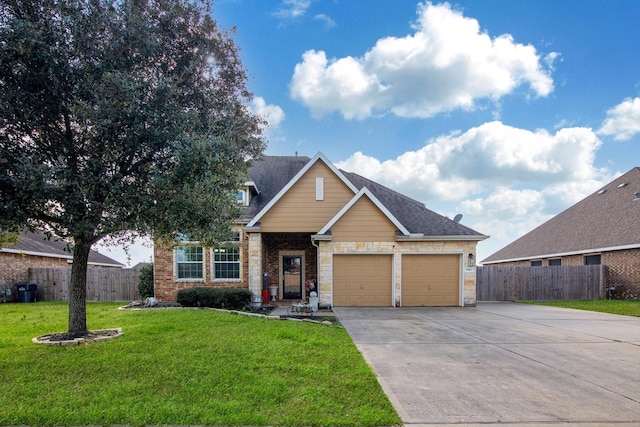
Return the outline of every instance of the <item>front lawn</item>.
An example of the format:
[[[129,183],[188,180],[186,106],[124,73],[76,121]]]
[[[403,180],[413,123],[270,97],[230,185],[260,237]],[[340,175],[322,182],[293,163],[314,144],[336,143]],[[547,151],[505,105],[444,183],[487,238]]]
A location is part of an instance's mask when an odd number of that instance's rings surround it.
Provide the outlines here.
[[[640,301],[634,300],[586,300],[582,301],[561,301],[537,302],[536,304],[585,310],[640,317]]]
[[[39,302],[34,304],[0,304],[0,425],[260,425],[283,426],[374,426],[399,424],[400,420],[365,362],[344,329],[335,326],[245,317],[210,310],[170,309],[118,311],[115,303],[89,303],[87,308],[89,329],[122,328],[124,335],[104,342],[64,347],[32,344],[31,339],[42,334],[66,331],[68,304]]]

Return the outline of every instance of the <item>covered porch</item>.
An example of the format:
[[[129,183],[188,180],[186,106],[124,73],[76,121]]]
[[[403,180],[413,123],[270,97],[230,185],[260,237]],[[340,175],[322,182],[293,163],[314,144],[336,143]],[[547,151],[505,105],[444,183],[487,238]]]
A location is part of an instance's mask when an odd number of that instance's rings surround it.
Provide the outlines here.
[[[293,302],[307,299],[310,292],[314,291],[318,292],[317,285],[318,272],[317,265],[317,248],[312,244],[311,233],[249,233],[249,289],[256,295],[260,295],[264,287],[277,289],[276,300],[282,302]]]

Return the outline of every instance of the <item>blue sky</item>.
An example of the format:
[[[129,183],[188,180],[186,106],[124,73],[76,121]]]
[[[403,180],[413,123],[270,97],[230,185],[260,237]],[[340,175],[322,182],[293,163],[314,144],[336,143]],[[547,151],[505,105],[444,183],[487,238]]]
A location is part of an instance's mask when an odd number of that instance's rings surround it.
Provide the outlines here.
[[[249,75],[249,87],[255,98],[250,108],[268,118],[267,155],[313,155],[320,150],[342,169],[361,174],[425,203],[428,208],[451,218],[461,212],[462,223],[492,237],[478,245],[479,261],[591,193],[620,174],[640,165],[640,30],[640,2],[633,0],[599,1],[537,0],[478,0],[447,3],[400,0],[216,0],[212,14],[222,28],[235,28],[235,39]],[[131,249],[131,263],[149,259],[150,249],[136,246]],[[105,254],[126,262],[121,254],[101,249]]]

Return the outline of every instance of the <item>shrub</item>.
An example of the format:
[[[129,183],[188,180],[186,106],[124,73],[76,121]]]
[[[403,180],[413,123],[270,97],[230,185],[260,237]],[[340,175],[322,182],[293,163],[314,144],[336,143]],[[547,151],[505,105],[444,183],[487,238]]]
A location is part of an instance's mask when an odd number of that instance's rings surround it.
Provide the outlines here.
[[[176,298],[177,302],[183,306],[192,307],[204,307],[233,309],[242,309],[251,305],[252,293],[246,289],[195,287],[193,288],[179,290]]]
[[[143,300],[148,297],[154,297],[154,271],[153,264],[147,263],[142,266],[139,271],[138,280],[138,292],[141,299]]]

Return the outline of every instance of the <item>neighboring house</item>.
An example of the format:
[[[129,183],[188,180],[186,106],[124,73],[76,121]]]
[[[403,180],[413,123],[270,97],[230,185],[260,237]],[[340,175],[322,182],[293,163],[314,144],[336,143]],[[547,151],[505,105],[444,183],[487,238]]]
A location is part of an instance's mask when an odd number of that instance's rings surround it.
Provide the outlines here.
[[[486,236],[429,210],[421,203],[358,175],[339,170],[320,152],[314,158],[269,156],[250,167],[249,179],[237,195],[245,216],[235,229],[234,241],[207,249],[193,242],[170,250],[154,245],[155,295],[159,300],[173,301],[179,289],[198,286],[247,288],[258,297],[266,285],[277,287],[277,299],[298,301],[317,290],[321,306],[453,306],[474,305],[476,301],[474,258],[478,241],[485,240]]]
[[[619,296],[637,296],[640,289],[640,168],[636,167],[556,216],[482,261],[483,265],[545,266],[599,264],[605,265],[607,273],[606,281],[607,285],[618,285],[617,293],[627,293]]]
[[[73,254],[69,251],[67,242],[61,240],[49,239],[43,234],[28,232],[23,232],[16,244],[6,248],[0,248],[0,285],[10,285],[23,284],[28,281],[28,268],[69,267],[72,262]],[[89,255],[89,267],[101,267],[122,268],[124,265],[110,258],[92,250]]]

